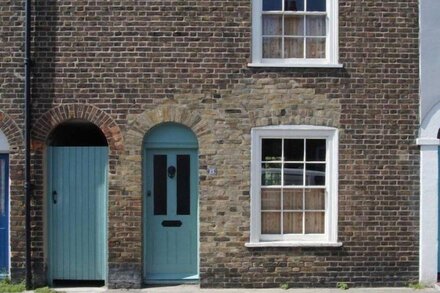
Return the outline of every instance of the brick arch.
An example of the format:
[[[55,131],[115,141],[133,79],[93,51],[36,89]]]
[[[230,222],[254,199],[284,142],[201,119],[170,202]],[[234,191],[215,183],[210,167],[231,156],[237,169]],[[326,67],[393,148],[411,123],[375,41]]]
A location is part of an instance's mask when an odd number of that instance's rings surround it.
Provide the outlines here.
[[[127,143],[126,147],[134,154],[141,151],[144,136],[151,128],[160,124],[167,122],[175,122],[186,126],[192,130],[195,134],[200,142],[206,135],[210,134],[212,128],[208,127],[208,123],[202,122],[202,117],[198,114],[186,108],[175,105],[162,105],[152,110],[148,110],[138,115],[129,123],[127,135]]]
[[[128,275],[134,275],[139,282],[131,286],[139,288],[142,278],[142,237],[143,233],[142,228],[142,148],[144,137],[151,128],[162,123],[169,122],[175,122],[186,126],[192,130],[197,137],[199,144],[199,153],[202,157],[205,152],[204,146],[211,145],[214,135],[212,131],[213,128],[209,119],[204,119],[195,111],[190,110],[185,107],[173,104],[158,105],[155,108],[136,115],[129,115],[127,128],[125,134],[125,146],[123,154],[121,157],[121,175],[124,179],[122,188],[124,196],[124,200],[119,202],[117,211],[118,217],[127,219],[124,226],[119,225],[117,218],[110,215],[109,222],[109,242],[119,243],[119,247],[131,248],[122,254],[109,250],[109,288],[117,287],[119,283],[123,281],[121,276]],[[203,159],[199,159],[199,165],[206,164]],[[122,237],[119,235],[130,235],[130,237]]]
[[[98,126],[104,134],[108,142],[109,148],[111,153],[118,153],[122,151],[124,146],[122,133],[118,125],[110,115],[96,107],[92,105],[76,104],[64,104],[51,109],[42,115],[33,126],[32,137],[35,145],[43,146],[45,144],[50,133],[55,127],[61,123],[71,119],[84,119]]]

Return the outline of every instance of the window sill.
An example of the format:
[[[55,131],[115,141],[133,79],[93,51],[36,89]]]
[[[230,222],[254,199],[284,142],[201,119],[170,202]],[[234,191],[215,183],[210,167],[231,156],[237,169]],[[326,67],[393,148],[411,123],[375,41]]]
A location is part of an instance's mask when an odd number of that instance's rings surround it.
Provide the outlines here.
[[[332,242],[310,241],[271,241],[269,242],[257,242],[247,243],[246,242],[245,247],[251,248],[266,247],[339,247],[343,246],[343,242]]]
[[[317,64],[309,63],[259,63],[248,63],[248,67],[262,67],[283,68],[343,68],[343,64],[334,64],[320,63],[322,64],[316,63]]]

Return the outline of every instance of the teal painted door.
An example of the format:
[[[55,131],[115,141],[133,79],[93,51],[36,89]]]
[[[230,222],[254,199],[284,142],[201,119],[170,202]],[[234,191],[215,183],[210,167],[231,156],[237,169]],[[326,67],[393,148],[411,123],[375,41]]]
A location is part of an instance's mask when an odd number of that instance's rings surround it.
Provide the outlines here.
[[[49,237],[49,281],[58,280],[105,280],[106,274],[106,211],[108,160],[108,147],[48,147],[48,215]]]
[[[9,167],[8,158],[8,154],[0,154],[0,278],[7,276],[9,272],[9,182],[9,177],[8,173]]]
[[[145,153],[145,181],[145,229],[144,238],[145,248],[144,277],[146,282],[177,281],[198,279],[198,164],[197,149],[148,149]]]

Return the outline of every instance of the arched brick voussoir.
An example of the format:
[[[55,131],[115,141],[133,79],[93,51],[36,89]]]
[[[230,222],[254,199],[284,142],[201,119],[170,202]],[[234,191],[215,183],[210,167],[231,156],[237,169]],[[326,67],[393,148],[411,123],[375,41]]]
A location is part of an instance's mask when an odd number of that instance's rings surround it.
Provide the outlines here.
[[[176,105],[170,105],[168,104],[159,106],[151,110],[147,110],[140,114],[129,117],[128,126],[126,137],[126,150],[129,155],[140,154],[143,139],[146,133],[153,127],[162,123],[171,122],[179,123],[188,127],[195,133],[200,143],[205,135],[209,134],[212,128],[204,122],[200,115],[184,107]]]
[[[95,124],[101,129],[107,139],[109,146],[111,152],[116,153],[123,151],[124,147],[123,136],[119,127],[112,117],[107,113],[92,105],[84,104],[65,104],[52,108],[41,116],[34,125],[32,129],[32,138],[38,142],[45,143],[51,131],[60,123],[73,119],[83,119]]]

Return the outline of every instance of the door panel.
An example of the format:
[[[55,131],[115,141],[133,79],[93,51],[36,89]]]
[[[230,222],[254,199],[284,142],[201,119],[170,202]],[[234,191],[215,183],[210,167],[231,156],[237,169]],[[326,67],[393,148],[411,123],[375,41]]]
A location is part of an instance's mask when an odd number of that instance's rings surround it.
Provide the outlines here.
[[[198,172],[197,149],[148,149],[145,154],[145,186],[146,192],[145,201],[145,231],[144,235],[145,253],[144,277],[147,281],[162,280],[198,279],[198,230],[197,191]],[[161,214],[157,209],[158,205],[162,207]]]
[[[8,273],[9,269],[9,181],[8,168],[9,170],[8,156],[7,154],[0,154],[0,276]]]
[[[50,147],[48,155],[48,176],[49,180],[48,189],[49,235],[49,280],[105,280],[106,238],[106,209],[108,161],[108,152],[107,147]]]

